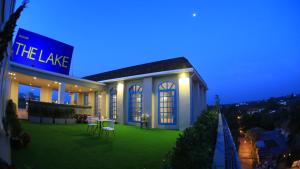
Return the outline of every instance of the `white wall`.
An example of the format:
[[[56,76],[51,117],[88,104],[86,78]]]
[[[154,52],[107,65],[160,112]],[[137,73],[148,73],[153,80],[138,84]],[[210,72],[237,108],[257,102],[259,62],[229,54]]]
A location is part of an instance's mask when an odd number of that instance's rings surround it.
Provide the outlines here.
[[[153,116],[153,105],[152,107],[153,101],[152,97],[153,93],[153,78],[151,77],[147,77],[149,78],[144,78],[143,81],[143,113],[145,113],[149,114],[150,123],[151,127],[154,127],[154,119],[152,118]]]
[[[105,106],[107,117],[109,117],[109,92],[112,87],[117,87],[117,107],[119,122],[123,124],[131,124],[136,125],[136,123],[128,123],[128,91],[131,86],[135,84],[139,85],[143,87],[143,113],[149,113],[151,121],[151,128],[177,129],[183,130],[191,125],[192,113],[192,109],[195,110],[193,115],[195,119],[199,116],[203,109],[206,108],[205,94],[205,90],[202,91],[200,87],[200,82],[198,81],[193,85],[191,81],[190,74],[186,73],[184,78],[181,77],[182,74],[174,74],[167,76],[154,77],[150,77],[138,79],[112,83],[108,84],[106,89],[105,94],[102,94],[106,103],[105,102]],[[158,87],[161,83],[166,81],[173,82],[176,86],[176,99],[177,107],[176,111],[177,115],[176,124],[174,125],[158,125]],[[122,84],[121,86],[117,84]]]
[[[181,77],[178,79],[179,83],[179,104],[178,102],[179,110],[179,115],[178,113],[179,119],[179,128],[180,130],[184,130],[185,128],[190,127],[191,123],[190,124],[191,120],[191,80],[188,74],[186,77]]]

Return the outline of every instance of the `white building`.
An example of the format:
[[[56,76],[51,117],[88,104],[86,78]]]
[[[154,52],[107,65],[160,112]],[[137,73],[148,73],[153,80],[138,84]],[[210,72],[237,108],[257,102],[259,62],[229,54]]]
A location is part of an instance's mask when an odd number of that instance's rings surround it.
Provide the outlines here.
[[[81,109],[86,108],[84,112],[94,116],[100,113],[101,117],[106,118],[114,119],[122,124],[138,125],[141,120],[142,113],[149,116],[148,122],[150,127],[155,128],[184,129],[188,127],[193,123],[203,110],[206,110],[206,95],[207,87],[204,81],[187,59],[183,57],[179,57],[125,68],[97,74],[85,77],[82,79],[51,72],[12,62],[11,61],[10,68],[11,81],[10,90],[10,97],[17,105],[19,98],[18,84],[25,84],[40,88],[40,102],[52,102],[52,91],[58,90],[58,103],[64,104],[64,93],[68,91],[71,95],[71,105],[79,105]],[[18,114],[20,118],[27,118],[26,111],[19,109]],[[77,94],[77,100],[74,98]]]
[[[105,84],[105,89],[100,94],[101,98],[99,110],[102,115],[111,118],[115,118],[121,123],[130,124],[134,124],[140,121],[141,115],[143,113],[147,113],[150,117],[150,123],[152,128],[160,128],[183,129],[190,126],[193,123],[203,110],[206,110],[206,92],[207,88],[206,84],[195,69],[186,58],[182,57],[148,63],[111,71],[97,74],[85,77],[84,78]]]

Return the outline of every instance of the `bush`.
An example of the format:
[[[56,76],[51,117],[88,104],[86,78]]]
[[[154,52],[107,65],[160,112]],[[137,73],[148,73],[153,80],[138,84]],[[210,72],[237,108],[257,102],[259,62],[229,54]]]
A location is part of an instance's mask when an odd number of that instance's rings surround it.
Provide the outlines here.
[[[73,116],[76,120],[77,123],[86,123],[87,121],[87,119],[88,115],[86,114],[74,114],[74,116]]]
[[[167,154],[166,158],[163,162],[163,169],[198,169],[211,168],[212,161],[217,132],[217,123],[218,117],[216,112],[212,111],[205,111],[201,115],[193,125],[193,126],[184,130],[183,134],[180,135],[176,142],[176,146]]]
[[[0,158],[0,169],[15,169],[15,167],[14,166],[10,166],[10,165]]]
[[[10,99],[7,103],[6,112],[6,118],[5,123],[6,127],[6,132],[10,131],[11,137],[16,137],[20,136],[20,135],[22,131],[21,125],[17,117],[16,108],[16,104],[11,100]]]
[[[39,107],[33,106],[32,107],[30,103],[28,107],[28,108],[27,112],[28,110],[28,114],[29,116],[33,116],[40,117],[41,115],[41,111],[37,108]]]
[[[66,112],[66,118],[73,118],[73,117],[75,113],[75,109],[73,108],[71,109],[67,109]]]
[[[27,147],[27,146],[31,141],[31,137],[28,133],[24,132],[21,136],[21,140],[22,144],[23,147]]]
[[[28,110],[28,115],[31,116],[43,117],[56,118],[71,118],[75,114],[75,110],[73,107],[69,106],[52,103],[47,103],[30,101],[29,103]]]
[[[16,110],[16,104],[11,100],[9,100],[7,104],[6,111],[6,118],[5,123],[6,127],[6,132],[10,131],[11,139],[11,146],[18,149],[23,148],[23,147],[28,145],[28,144],[31,140],[30,135],[27,133],[23,133],[22,130],[21,124],[17,117]]]

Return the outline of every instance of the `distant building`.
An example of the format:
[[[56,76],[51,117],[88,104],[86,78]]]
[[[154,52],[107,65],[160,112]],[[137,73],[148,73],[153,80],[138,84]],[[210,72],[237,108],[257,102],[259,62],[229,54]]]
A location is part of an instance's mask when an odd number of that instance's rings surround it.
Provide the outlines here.
[[[288,105],[287,104],[287,101],[281,100],[277,103],[284,106]]]
[[[244,102],[240,102],[242,103],[239,103],[235,105],[236,107],[248,105],[248,103]]]
[[[256,113],[260,113],[264,111],[266,109],[262,108],[252,108],[248,110],[247,109],[247,114],[252,115]]]

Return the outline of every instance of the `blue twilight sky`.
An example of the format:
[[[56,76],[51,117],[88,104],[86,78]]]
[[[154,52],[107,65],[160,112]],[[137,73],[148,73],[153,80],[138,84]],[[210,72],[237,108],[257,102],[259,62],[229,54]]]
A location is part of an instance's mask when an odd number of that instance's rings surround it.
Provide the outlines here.
[[[187,57],[209,85],[208,103],[213,103],[214,94],[219,94],[222,102],[227,103],[267,98],[273,96],[278,96],[300,92],[300,0],[294,0],[158,0],[96,0],[92,1],[56,0],[31,0],[18,22],[18,26],[23,28],[58,40],[74,46],[73,59],[70,74],[78,77],[138,64],[181,56]],[[17,7],[22,1],[17,0]],[[195,12],[197,17],[192,17]]]

